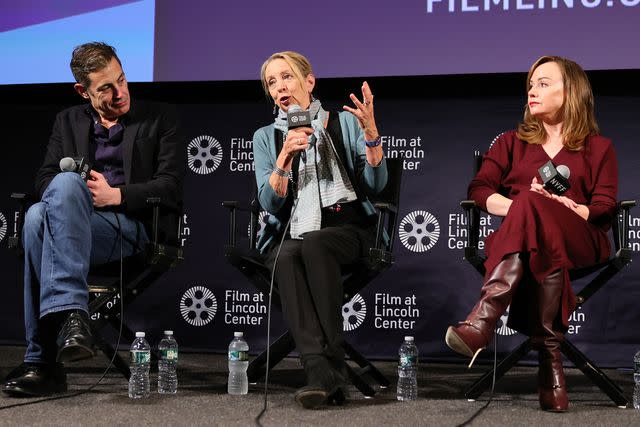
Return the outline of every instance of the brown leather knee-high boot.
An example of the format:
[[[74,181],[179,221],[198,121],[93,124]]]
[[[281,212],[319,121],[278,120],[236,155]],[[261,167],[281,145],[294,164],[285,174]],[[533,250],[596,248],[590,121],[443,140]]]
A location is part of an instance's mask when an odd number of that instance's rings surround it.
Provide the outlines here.
[[[461,322],[459,326],[452,326],[448,328],[445,338],[446,343],[453,351],[472,357],[469,367],[471,367],[480,351],[486,347],[489,342],[498,320],[510,303],[517,285],[523,276],[523,263],[518,252],[506,256],[487,277],[481,289],[481,297],[465,321]]]
[[[562,292],[564,285],[564,270],[558,270],[545,278],[539,286],[538,291],[538,309],[540,325],[535,326],[531,337],[533,346],[538,352],[539,360],[538,383],[539,400],[541,408],[547,411],[562,412],[568,410],[568,399],[562,361],[560,346],[564,336],[554,324],[560,308]]]

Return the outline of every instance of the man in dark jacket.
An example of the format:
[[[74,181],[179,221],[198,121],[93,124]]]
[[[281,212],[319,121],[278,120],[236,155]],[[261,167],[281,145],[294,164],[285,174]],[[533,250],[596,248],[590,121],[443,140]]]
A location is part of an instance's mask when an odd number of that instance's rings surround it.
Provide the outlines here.
[[[174,217],[180,212],[185,150],[177,135],[175,114],[168,106],[131,101],[126,78],[114,48],[103,43],[87,43],[74,49],[70,67],[76,80],[75,91],[90,103],[69,108],[57,114],[44,162],[36,176],[36,189],[41,200],[27,211],[22,235],[25,253],[24,287],[25,295],[24,307],[27,348],[23,364],[10,373],[2,387],[3,392],[13,396],[40,396],[66,391],[67,386],[63,363],[89,358],[95,354],[89,325],[87,276],[90,265],[105,263],[119,259],[121,243],[123,256],[128,256],[140,251],[149,240],[151,215],[146,203],[147,197],[160,197],[163,211]],[[81,158],[92,167],[86,182],[77,172],[61,172],[62,158]],[[177,237],[169,216],[164,227],[161,219],[161,238]],[[65,159],[72,167],[75,162]]]

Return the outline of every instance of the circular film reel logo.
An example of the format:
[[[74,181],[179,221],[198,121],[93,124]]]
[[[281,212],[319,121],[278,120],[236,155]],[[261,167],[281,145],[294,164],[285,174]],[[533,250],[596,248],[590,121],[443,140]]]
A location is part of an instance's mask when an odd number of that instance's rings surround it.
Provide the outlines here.
[[[404,217],[399,226],[399,237],[404,246],[408,249],[414,252],[424,252],[429,250],[437,243],[440,233],[440,229],[438,221],[433,215],[426,211],[414,211]]]
[[[501,132],[495,136],[491,142],[488,148],[491,149],[496,142],[497,142],[500,137],[506,133],[507,132]]]
[[[211,173],[218,168],[222,160],[223,155],[221,145],[215,138],[207,135],[201,135],[190,141],[187,148],[188,162],[189,168],[195,173],[203,175]]]
[[[266,225],[266,222],[269,216],[269,214],[265,211],[260,211],[258,218],[257,228],[256,233],[256,237],[259,237],[263,231]],[[249,223],[247,230],[248,236],[250,239],[250,224]]]
[[[366,316],[366,305],[364,299],[357,293],[350,301],[344,304],[342,309],[343,321],[343,331],[351,331],[361,326]]]
[[[498,335],[507,336],[513,335],[517,333],[518,332],[512,329],[507,326],[507,322],[509,314],[510,307],[508,307],[504,314],[501,316],[498,322],[497,329],[496,331]]]
[[[5,217],[0,211],[0,241],[2,241],[6,235],[7,229],[7,222]]]
[[[180,311],[185,321],[194,326],[204,326],[212,321],[217,311],[217,301],[214,295],[208,288],[201,286],[195,286],[186,291],[181,298],[180,303]]]

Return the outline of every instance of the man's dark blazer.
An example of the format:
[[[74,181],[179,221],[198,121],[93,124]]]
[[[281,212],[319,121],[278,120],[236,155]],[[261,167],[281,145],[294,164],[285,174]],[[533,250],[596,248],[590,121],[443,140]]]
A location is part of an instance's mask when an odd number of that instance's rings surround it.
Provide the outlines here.
[[[124,204],[114,209],[143,222],[150,238],[151,222],[151,211],[146,203],[147,197],[160,197],[162,205],[159,228],[160,240],[166,242],[175,242],[178,236],[177,217],[182,211],[182,187],[186,163],[186,151],[182,138],[178,135],[175,110],[170,106],[162,104],[132,101],[130,110],[127,116],[123,139],[123,163],[125,183],[121,188]],[[71,107],[58,113],[48,145],[44,161],[36,176],[36,191],[40,198],[55,175],[60,172],[59,161],[65,157],[82,157],[93,159],[95,153],[89,153],[93,124],[88,104]]]

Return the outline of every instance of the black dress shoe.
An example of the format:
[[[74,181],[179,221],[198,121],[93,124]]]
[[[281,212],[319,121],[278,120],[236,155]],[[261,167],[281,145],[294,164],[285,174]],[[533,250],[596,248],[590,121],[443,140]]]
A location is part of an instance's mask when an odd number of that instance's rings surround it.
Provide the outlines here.
[[[71,362],[87,359],[92,357],[96,354],[93,345],[93,339],[89,324],[89,318],[86,312],[79,310],[72,310],[66,319],[58,335],[57,342],[58,346],[57,361],[62,363]]]
[[[24,363],[12,371],[9,375],[15,374],[20,370],[22,374],[12,378],[8,378],[2,387],[2,391],[11,396],[18,397],[32,397],[45,396],[56,393],[65,392],[67,389],[66,375],[61,364],[47,365],[40,365]]]

